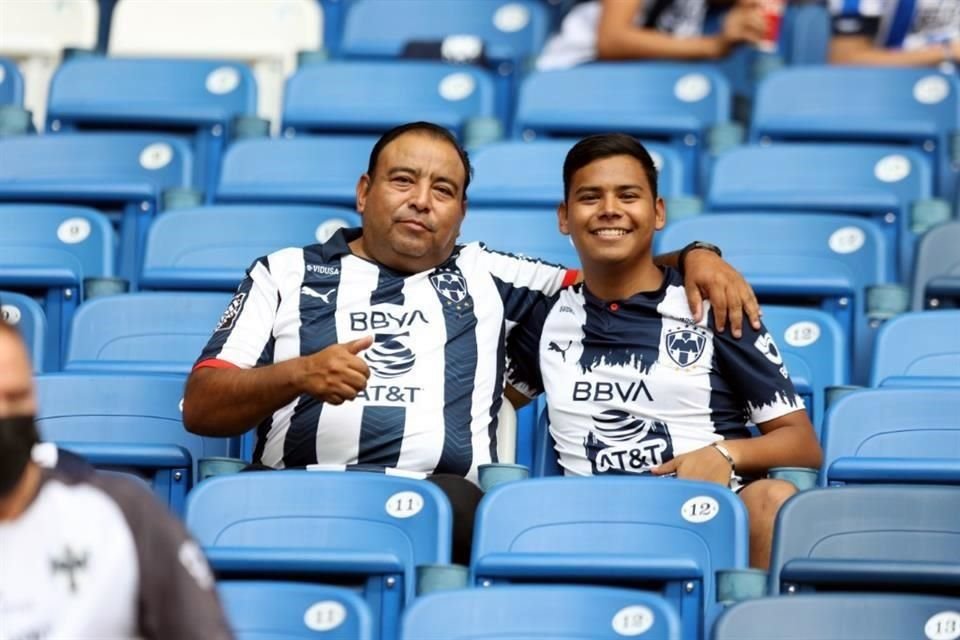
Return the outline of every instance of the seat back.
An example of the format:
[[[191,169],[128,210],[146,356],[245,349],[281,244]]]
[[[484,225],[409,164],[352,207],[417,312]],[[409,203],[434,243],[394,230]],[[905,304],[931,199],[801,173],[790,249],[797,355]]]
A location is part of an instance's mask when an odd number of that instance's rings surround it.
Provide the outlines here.
[[[5,58],[0,58],[0,105],[21,106],[23,102],[23,93],[24,89],[22,76],[16,65],[12,60]]]
[[[323,27],[323,11],[317,0],[247,0],[240,4],[227,6],[218,0],[119,0],[114,10],[110,32],[109,55],[117,57],[210,58],[243,61],[252,65],[258,88],[258,115],[277,122],[279,116],[284,79],[296,70],[298,52],[320,50]]]
[[[854,214],[871,218],[888,237],[890,246],[889,265],[895,277],[904,278],[910,273],[917,237],[913,225],[913,212],[916,205],[931,198],[931,164],[921,154],[913,150],[887,146],[806,144],[785,144],[768,147],[755,146],[738,148],[721,155],[715,164],[707,198],[707,206],[710,211],[751,211],[827,212]]]
[[[960,252],[956,251],[960,243],[960,222],[947,222],[931,229],[920,239],[917,252],[917,258],[913,275],[912,300],[912,309],[918,311],[925,308],[960,307]]]
[[[896,594],[812,594],[787,597],[772,597],[745,601],[735,605],[719,618],[713,630],[711,640],[793,640],[800,637],[806,640],[871,640],[932,637],[948,637],[955,634],[959,618],[960,600],[952,598]],[[851,612],[857,612],[856,621],[851,620]]]
[[[960,484],[960,393],[960,385],[940,388],[890,388],[860,391],[838,399],[826,415],[823,431],[824,462],[821,483],[929,482],[936,484]]]
[[[747,547],[747,527],[744,507],[732,492],[718,485],[674,479],[625,477],[596,477],[588,478],[544,478],[501,484],[488,492],[478,507],[470,573],[476,582],[565,582],[569,583],[654,585],[675,599],[685,628],[692,636],[715,611],[715,570],[746,567]],[[694,585],[692,589],[678,587],[681,583]]]
[[[367,170],[369,156],[377,139],[366,136],[310,136],[291,139],[252,139],[239,141],[231,146],[226,153],[215,200],[220,203],[274,203],[335,205],[353,208],[356,202],[356,188],[359,178]]]
[[[475,640],[503,638],[585,640],[617,640],[625,636],[637,635],[650,640],[680,640],[680,621],[671,606],[659,596],[632,590],[596,587],[523,585],[519,586],[499,586],[487,589],[465,589],[434,592],[418,599],[405,614],[401,640],[422,640],[442,637],[448,640]]]
[[[46,319],[41,306],[30,297],[9,291],[0,291],[0,318],[8,324],[13,326],[19,331],[31,360],[32,369],[34,373],[40,373],[44,370],[45,362]]]
[[[571,267],[579,266],[579,258],[569,237],[560,233],[555,210],[545,209],[497,209],[479,209],[468,213],[464,219],[458,242],[463,243],[478,241],[483,242],[491,249]]]
[[[74,318],[65,369],[69,371],[149,371],[188,374],[231,298],[227,293],[189,293],[145,292],[96,298],[81,305]]]
[[[494,87],[492,78],[488,72],[478,67],[453,65],[441,62],[399,61],[353,61],[308,65],[292,76],[286,86],[282,122],[284,134],[327,133],[377,134],[409,121],[426,120],[447,128],[463,139],[467,122],[473,118],[494,117]]]
[[[283,248],[325,241],[337,229],[347,226],[359,226],[359,217],[348,209],[269,205],[262,206],[216,205],[171,211],[158,218],[151,227],[147,241],[141,286],[149,289],[234,291],[244,275],[244,271],[255,259]],[[217,238],[212,245],[209,238]]]
[[[319,637],[331,640],[373,640],[371,613],[362,599],[350,590],[323,585],[249,580],[226,580],[218,583],[218,592],[232,630],[238,640],[308,640]]]
[[[878,333],[870,384],[874,387],[882,386],[887,378],[898,376],[952,377],[960,379],[960,334],[956,331],[960,324],[960,310],[947,310],[936,312],[917,312],[900,315],[885,323]]]

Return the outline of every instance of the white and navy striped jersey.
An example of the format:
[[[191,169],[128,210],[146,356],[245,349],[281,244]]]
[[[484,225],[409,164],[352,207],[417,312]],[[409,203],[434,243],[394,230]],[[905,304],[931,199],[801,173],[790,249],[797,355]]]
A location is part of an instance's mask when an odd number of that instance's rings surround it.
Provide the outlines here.
[[[705,319],[693,324],[681,275],[668,267],[659,290],[640,293],[627,300],[605,303],[591,294],[582,283],[567,289],[538,305],[527,322],[509,337],[508,382],[530,397],[545,390],[551,431],[562,467],[568,475],[643,472],[670,459],[722,439],[748,437],[747,422],[761,423],[803,408],[774,342],[767,329],[755,330],[746,323],[740,340],[714,330],[708,302],[705,306]]]
[[[914,50],[937,44],[946,44],[960,37],[960,2],[952,0],[830,0],[829,5],[832,16],[832,29],[835,36],[861,36],[871,38],[875,46],[883,48]]]
[[[553,294],[577,274],[557,266],[491,251],[476,243],[456,247],[451,257],[433,270],[413,274],[401,273],[353,255],[347,244],[360,236],[360,229],[341,230],[324,244],[285,249],[255,261],[196,365],[250,368],[311,354],[330,346],[373,334],[376,343],[362,354],[372,371],[366,389],[355,399],[335,407],[304,394],[259,424],[254,460],[275,468],[315,465],[359,465],[428,473],[451,473],[475,479],[478,465],[496,461],[497,415],[502,401],[506,336],[516,323],[526,319],[535,303]]]

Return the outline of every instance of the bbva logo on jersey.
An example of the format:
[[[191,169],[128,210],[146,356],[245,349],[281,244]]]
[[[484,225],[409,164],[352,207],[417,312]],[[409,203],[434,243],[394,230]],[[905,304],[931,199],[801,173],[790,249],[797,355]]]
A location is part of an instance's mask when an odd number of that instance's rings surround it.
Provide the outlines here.
[[[439,272],[430,276],[431,283],[439,294],[451,302],[458,303],[464,300],[467,295],[467,287],[465,279],[459,274],[450,272]]]
[[[705,350],[706,337],[689,329],[681,329],[666,333],[666,342],[667,352],[672,361],[681,367],[685,367],[693,364],[699,360]]]

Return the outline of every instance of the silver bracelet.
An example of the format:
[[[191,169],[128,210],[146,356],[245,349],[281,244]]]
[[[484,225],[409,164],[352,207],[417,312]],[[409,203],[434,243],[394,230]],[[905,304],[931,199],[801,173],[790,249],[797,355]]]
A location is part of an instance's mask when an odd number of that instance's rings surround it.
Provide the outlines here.
[[[736,475],[736,465],[734,460],[727,448],[720,444],[714,441],[710,446],[717,450],[726,460],[729,464],[731,468],[731,476]]]

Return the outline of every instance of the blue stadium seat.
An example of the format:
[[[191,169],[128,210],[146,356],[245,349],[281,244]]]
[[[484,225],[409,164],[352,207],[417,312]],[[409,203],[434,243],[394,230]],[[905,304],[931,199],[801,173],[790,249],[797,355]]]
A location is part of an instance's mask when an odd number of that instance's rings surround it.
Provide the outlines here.
[[[485,209],[466,213],[458,242],[463,243],[478,241],[485,243],[490,249],[538,259],[575,268],[579,266],[579,258],[569,237],[559,232],[556,209]]]
[[[949,222],[930,229],[920,240],[913,275],[912,300],[912,310],[919,311],[926,308],[960,308],[960,252],[956,251],[960,243],[960,222]]]
[[[374,640],[370,610],[360,597],[348,589],[297,582],[279,582],[248,580],[228,580],[218,583],[218,592],[232,630],[238,640],[309,640],[319,638],[326,640]]]
[[[960,378],[960,310],[947,310],[936,312],[915,312],[898,316],[885,323],[878,333],[870,384],[873,388],[895,383],[902,377],[922,377],[926,378],[945,377]],[[955,245],[954,250],[960,249],[960,245]]]
[[[356,201],[356,186],[361,175],[366,172],[371,152],[377,138],[366,136],[318,136],[289,139],[255,139],[240,141],[232,145],[227,151],[215,197],[215,202],[252,204],[271,203],[339,205],[354,208]]]
[[[144,134],[107,134],[92,133],[50,136],[28,136],[0,139],[0,202],[52,202],[88,205],[103,210],[119,227],[121,240],[118,261],[118,274],[132,281],[134,287],[143,244],[150,221],[161,208],[161,194],[167,189],[189,186],[192,169],[192,154],[184,143],[172,137]]]
[[[717,610],[714,572],[723,569],[743,569],[747,560],[747,525],[745,507],[733,493],[720,485],[663,478],[593,477],[589,478],[542,478],[502,484],[487,492],[477,511],[470,579],[481,585],[517,582],[613,584],[661,592],[679,611],[685,638],[700,638]]]
[[[47,331],[46,326],[46,318],[40,305],[30,297],[21,294],[8,291],[0,291],[0,318],[17,329],[21,335],[31,360],[32,368],[34,373],[41,373],[44,369],[45,344]]]
[[[173,373],[188,373],[211,335],[221,314],[230,301],[230,295],[225,293],[142,292],[130,294],[99,297],[82,304],[74,317],[65,367],[65,371],[129,371]]]
[[[711,131],[730,122],[730,89],[724,77],[712,67],[706,66],[660,63],[596,63],[567,70],[531,73],[521,85],[513,136],[527,140],[543,137],[578,137],[585,134],[618,131],[634,135],[645,140],[669,142],[682,156],[685,168],[685,192],[697,193],[701,173],[699,164],[708,151],[713,151],[709,140]]]
[[[801,592],[913,591],[955,595],[960,587],[960,520],[956,517],[960,506],[960,492],[955,487],[878,485],[837,487],[806,491],[794,496],[784,504],[777,517],[770,567],[770,594]]]
[[[194,185],[210,194],[215,186],[224,146],[236,133],[236,118],[256,115],[257,89],[249,67],[235,62],[173,59],[124,59],[100,57],[82,57],[67,61],[58,70],[51,83],[47,115],[47,129],[52,132],[136,130],[184,136],[191,145],[196,158]]]
[[[928,596],[895,594],[805,594],[788,597],[772,597],[746,601],[735,605],[719,618],[711,636],[712,640],[837,640],[902,640],[910,638],[949,637],[958,630],[960,599]]]
[[[861,142],[876,144],[895,144],[912,147],[925,154],[934,170],[936,193],[952,200],[955,195],[957,171],[953,164],[951,137],[960,129],[960,83],[952,73],[946,74],[922,68],[890,68],[845,66],[805,66],[778,70],[767,77],[758,88],[750,136],[752,141],[800,141]]]
[[[802,215],[771,213],[706,215],[676,222],[657,234],[655,241],[660,250],[684,246],[692,240],[706,240],[721,247],[727,260],[744,274],[756,291],[762,303],[816,306],[835,317],[850,340],[853,382],[864,383],[868,375],[875,330],[866,311],[867,290],[871,285],[890,281],[886,260],[887,246],[880,230],[870,222],[857,217],[816,213]]]
[[[708,211],[746,211],[823,212],[853,214],[871,219],[888,237],[888,268],[895,279],[904,281],[909,277],[916,241],[926,223],[924,219],[930,210],[944,214],[940,202],[932,200],[930,164],[919,152],[904,148],[860,145],[785,144],[768,147],[753,146],[737,148],[720,156],[715,164],[706,203]]]
[[[356,62],[331,62],[305,66],[287,81],[282,118],[282,129],[286,136],[313,133],[377,134],[397,125],[416,120],[427,120],[449,129],[469,143],[469,126],[475,118],[490,118],[494,116],[495,92],[492,77],[483,69],[467,66],[458,66],[440,62],[394,61]]]
[[[61,373],[41,375],[36,378],[39,410],[37,422],[42,438],[84,457],[99,468],[128,470],[150,481],[156,495],[176,513],[182,513],[186,494],[196,477],[196,462],[203,457],[237,455],[240,443],[228,438],[207,438],[191,434],[182,426],[181,409],[185,376],[180,375],[115,373],[106,374]]]
[[[273,205],[214,205],[205,207],[171,211],[158,218],[151,227],[147,242],[142,278],[142,287],[148,289],[234,291],[244,276],[245,271],[255,259],[286,247],[299,247],[326,240],[337,228],[359,226],[359,218],[355,212],[345,209]]]
[[[827,411],[822,437],[824,461],[820,485],[881,483],[888,482],[960,485],[960,384],[952,387],[932,388],[890,388],[858,391],[842,397]]]
[[[465,589],[435,592],[417,599],[404,616],[401,640],[495,640],[503,638],[585,640],[618,640],[625,636],[641,636],[647,640],[681,640],[679,619],[671,606],[659,596],[633,590],[596,587],[550,585],[551,586],[523,585],[519,586],[501,586],[485,589]]]
[[[571,140],[539,140],[531,142],[507,141],[485,145],[470,153],[476,176],[468,192],[470,210],[475,211],[477,207],[533,207],[554,209],[564,199],[562,169],[565,156],[575,141]],[[691,192],[685,190],[684,169],[679,153],[667,144],[645,143],[658,169],[658,193],[668,201],[667,209],[669,217],[671,207],[669,201],[673,198],[692,197]]]
[[[230,579],[231,575],[269,579],[295,579],[350,585],[361,590],[371,609],[379,638],[395,638],[402,608],[413,599],[415,591],[414,568],[422,564],[446,564],[450,563],[451,509],[446,497],[436,485],[421,480],[361,472],[292,471],[247,473],[210,478],[199,485],[188,497],[187,524],[222,579]]]
[[[548,34],[549,18],[547,7],[538,0],[476,0],[466,3],[450,2],[446,0],[355,0],[349,5],[339,54],[349,58],[433,57],[451,62],[482,62],[497,71],[501,117],[508,116],[513,107],[513,96],[517,77],[526,69],[530,60],[540,52]]]
[[[16,290],[41,301],[48,324],[44,353],[44,371],[55,371],[61,368],[73,315],[83,296],[85,278],[113,276],[115,237],[107,219],[95,210],[69,206],[0,204],[0,283],[0,287]]]

